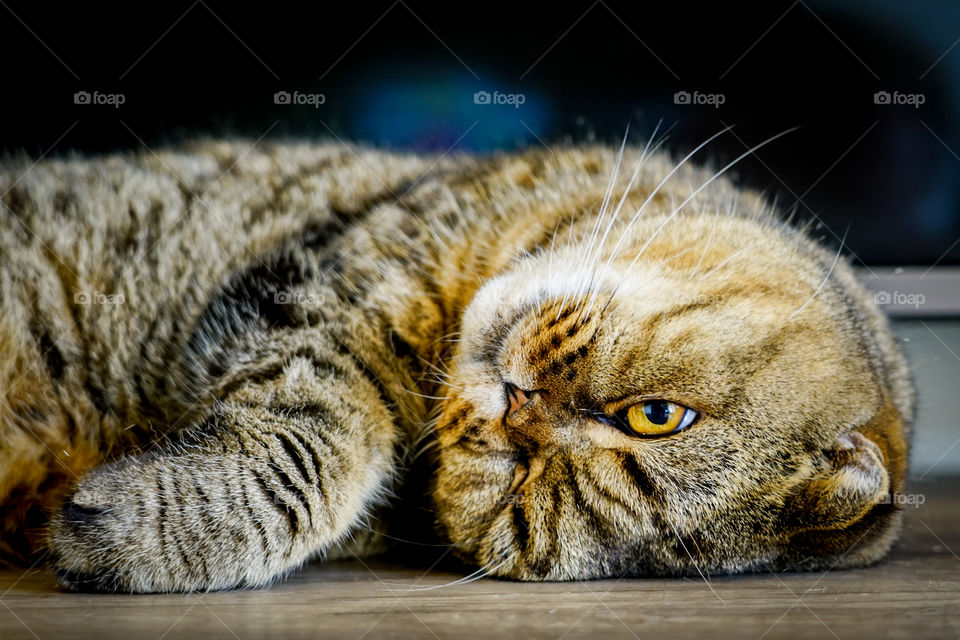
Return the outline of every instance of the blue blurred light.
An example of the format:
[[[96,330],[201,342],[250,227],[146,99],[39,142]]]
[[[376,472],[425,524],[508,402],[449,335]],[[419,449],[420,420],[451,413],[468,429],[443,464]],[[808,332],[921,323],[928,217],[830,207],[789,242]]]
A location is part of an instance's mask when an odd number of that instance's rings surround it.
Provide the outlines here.
[[[473,78],[465,72],[453,73],[446,69],[437,71],[377,71],[367,81],[355,83],[350,91],[351,112],[342,114],[342,122],[351,138],[386,146],[431,151],[446,151],[451,148],[481,152],[538,144],[537,137],[546,138],[544,127],[549,123],[547,102],[538,94],[526,88],[501,82],[484,83]]]

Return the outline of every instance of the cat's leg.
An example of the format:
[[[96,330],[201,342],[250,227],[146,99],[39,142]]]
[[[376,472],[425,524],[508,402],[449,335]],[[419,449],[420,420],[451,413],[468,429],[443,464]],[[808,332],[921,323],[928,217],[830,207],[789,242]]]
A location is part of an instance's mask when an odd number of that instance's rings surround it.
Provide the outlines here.
[[[224,394],[211,417],[187,432],[181,440],[156,452],[107,464],[87,475],[51,523],[50,543],[56,572],[65,586],[76,589],[147,591],[173,591],[215,589],[266,584],[344,537],[388,487],[393,471],[398,432],[381,393],[370,374],[350,354],[314,340],[310,345],[274,362],[247,367],[253,371]]]

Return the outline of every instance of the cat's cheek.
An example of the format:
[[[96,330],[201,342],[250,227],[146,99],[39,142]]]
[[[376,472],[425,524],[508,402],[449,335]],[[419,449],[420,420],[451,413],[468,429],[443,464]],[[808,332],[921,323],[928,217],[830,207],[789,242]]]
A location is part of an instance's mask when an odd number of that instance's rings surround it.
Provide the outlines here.
[[[508,407],[503,388],[502,383],[493,382],[474,385],[466,388],[460,395],[474,407],[476,418],[491,422],[500,419],[504,414]]]
[[[593,421],[589,421],[585,423],[580,432],[583,438],[593,446],[604,449],[612,449],[616,450],[627,449],[636,444],[636,441],[631,441],[630,437],[610,426]]]
[[[471,419],[492,422],[500,420],[508,407],[502,379],[491,367],[473,361],[468,357],[463,355],[452,369],[451,379],[455,381],[457,386],[456,400],[460,403],[465,403],[470,407]]]

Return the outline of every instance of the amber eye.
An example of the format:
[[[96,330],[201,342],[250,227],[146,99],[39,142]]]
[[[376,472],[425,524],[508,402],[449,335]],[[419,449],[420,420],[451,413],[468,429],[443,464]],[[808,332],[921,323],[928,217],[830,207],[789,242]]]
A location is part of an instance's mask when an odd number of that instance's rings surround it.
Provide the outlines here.
[[[628,408],[626,412],[626,421],[633,432],[641,436],[657,436],[671,434],[686,428],[690,425],[697,416],[697,412],[681,405],[663,400],[652,400],[639,403]]]

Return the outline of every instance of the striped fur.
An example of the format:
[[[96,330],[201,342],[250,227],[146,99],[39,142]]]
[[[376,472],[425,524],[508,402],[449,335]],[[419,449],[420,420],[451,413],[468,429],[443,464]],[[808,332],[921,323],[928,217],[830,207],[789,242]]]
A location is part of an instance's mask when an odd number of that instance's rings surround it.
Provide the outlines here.
[[[914,398],[902,357],[885,323],[844,262],[774,216],[758,195],[648,148],[575,147],[492,157],[403,155],[341,145],[212,141],[157,152],[40,161],[8,159],[0,175],[0,390],[0,559],[19,563],[45,551],[65,587],[96,590],[183,591],[266,584],[311,557],[329,553],[374,553],[385,545],[366,523],[429,514],[438,533],[463,560],[494,575],[529,580],[864,565],[881,557],[895,540],[900,516],[883,498],[902,489]],[[651,441],[629,437],[591,418],[591,411],[659,396],[697,409],[699,421],[680,434]],[[433,478],[420,505],[396,501],[414,467]],[[508,417],[505,382],[533,391],[530,403]]]

